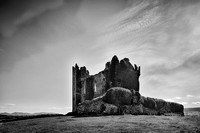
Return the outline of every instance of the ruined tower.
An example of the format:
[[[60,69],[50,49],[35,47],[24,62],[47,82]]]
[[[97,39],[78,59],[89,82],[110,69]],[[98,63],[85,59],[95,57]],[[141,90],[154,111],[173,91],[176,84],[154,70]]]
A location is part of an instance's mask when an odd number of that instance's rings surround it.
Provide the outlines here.
[[[72,96],[73,98],[72,103],[73,101],[72,106],[73,104],[72,111],[75,112],[76,112],[76,107],[78,104],[79,103],[82,101],[83,101],[83,96],[82,98],[83,90],[82,88],[81,90],[82,86],[83,86],[81,81],[85,81],[83,80],[86,79],[89,75],[89,71],[85,69],[87,68],[85,67],[81,67],[79,70],[79,67],[76,63],[76,65],[72,67]]]

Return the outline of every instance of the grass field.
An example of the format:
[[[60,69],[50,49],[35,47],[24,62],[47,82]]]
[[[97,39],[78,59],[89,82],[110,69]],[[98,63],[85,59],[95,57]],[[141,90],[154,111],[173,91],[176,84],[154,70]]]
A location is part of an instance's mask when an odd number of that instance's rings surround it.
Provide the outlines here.
[[[58,116],[42,118],[38,118],[22,120],[0,123],[0,133],[9,132],[15,133],[22,132],[59,132],[114,132],[146,132],[150,133],[159,132],[157,133],[180,132],[182,133],[187,132],[200,132],[200,116],[197,114],[187,113],[187,111],[185,116],[151,116],[141,115],[135,116],[131,115],[113,116],[88,117],[84,117],[62,116]]]

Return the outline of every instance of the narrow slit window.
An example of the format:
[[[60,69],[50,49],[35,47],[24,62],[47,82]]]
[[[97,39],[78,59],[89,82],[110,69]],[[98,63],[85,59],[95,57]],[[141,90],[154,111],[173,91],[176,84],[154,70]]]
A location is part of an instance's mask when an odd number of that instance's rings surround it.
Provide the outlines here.
[[[86,81],[84,81],[83,93],[86,94]]]
[[[96,83],[94,85],[94,91],[97,92]]]

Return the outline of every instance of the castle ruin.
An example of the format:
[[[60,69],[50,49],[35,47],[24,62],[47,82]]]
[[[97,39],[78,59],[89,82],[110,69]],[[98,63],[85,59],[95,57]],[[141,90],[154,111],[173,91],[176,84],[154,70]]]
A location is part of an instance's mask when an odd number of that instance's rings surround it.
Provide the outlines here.
[[[139,88],[140,66],[138,67],[135,63],[133,67],[128,58],[125,58],[120,61],[118,60],[117,56],[113,56],[111,62],[106,62],[105,69],[97,74],[93,75],[89,75],[89,71],[84,67],[80,67],[76,64],[72,69],[73,69],[72,77],[73,75],[73,85],[72,89],[73,97],[73,105],[72,112],[79,114],[101,114],[105,113],[110,114],[118,114],[122,113],[137,114],[145,114],[150,112],[150,114],[160,114],[161,112],[168,113],[179,113],[183,114],[183,106],[179,104],[167,102],[163,100],[155,99],[141,96],[139,92]]]

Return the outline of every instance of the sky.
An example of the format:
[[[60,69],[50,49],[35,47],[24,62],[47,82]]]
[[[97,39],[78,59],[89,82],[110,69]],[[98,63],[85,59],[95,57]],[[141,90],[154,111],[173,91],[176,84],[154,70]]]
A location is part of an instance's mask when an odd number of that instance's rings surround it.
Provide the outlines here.
[[[168,101],[180,103],[187,107],[200,107],[200,40],[200,2],[197,0],[127,0],[40,0],[20,0],[16,1],[6,0],[0,0],[0,112],[27,112],[31,113],[40,112],[55,112],[64,114],[72,110],[72,67],[76,62],[80,66],[86,66],[91,75],[103,70],[107,61],[110,61],[113,55],[117,55],[120,59],[129,58],[131,63],[141,66],[140,87],[140,91],[141,95],[151,97],[164,99]]]

